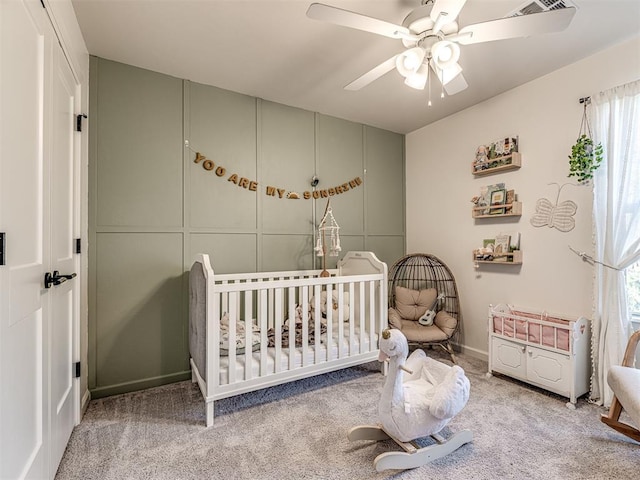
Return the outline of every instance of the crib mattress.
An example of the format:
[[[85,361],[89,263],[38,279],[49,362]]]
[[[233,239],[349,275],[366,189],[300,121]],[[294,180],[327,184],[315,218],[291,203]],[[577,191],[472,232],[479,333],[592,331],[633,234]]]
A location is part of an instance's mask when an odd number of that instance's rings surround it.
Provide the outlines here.
[[[354,328],[353,343],[352,345],[349,338],[349,324],[345,322],[342,341],[338,336],[338,332],[334,330],[331,339],[331,345],[327,344],[325,335],[322,336],[322,342],[318,345],[308,345],[305,351],[302,347],[296,349],[269,347],[264,349],[266,353],[266,362],[262,363],[262,349],[251,353],[250,378],[255,378],[307,366],[315,365],[340,358],[345,358],[377,349],[377,335],[372,347],[370,340],[370,336],[368,332],[361,338],[359,328]],[[242,354],[231,358],[227,356],[220,356],[219,382],[221,386],[229,384],[229,368],[235,369],[235,377],[234,382],[244,381],[246,369],[245,365],[246,355]]]

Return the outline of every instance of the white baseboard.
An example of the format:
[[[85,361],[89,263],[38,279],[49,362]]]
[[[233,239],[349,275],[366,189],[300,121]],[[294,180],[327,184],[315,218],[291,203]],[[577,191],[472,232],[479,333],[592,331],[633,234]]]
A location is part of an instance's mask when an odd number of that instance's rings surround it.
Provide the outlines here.
[[[465,345],[455,344],[455,350],[475,358],[488,362],[488,352],[469,347]]]

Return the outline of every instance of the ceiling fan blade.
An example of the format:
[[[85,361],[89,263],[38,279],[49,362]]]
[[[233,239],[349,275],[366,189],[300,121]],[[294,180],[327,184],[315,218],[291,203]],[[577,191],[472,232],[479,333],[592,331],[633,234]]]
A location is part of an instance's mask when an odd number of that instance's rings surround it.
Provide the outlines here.
[[[430,13],[430,17],[436,23],[440,14],[445,14],[446,20],[441,20],[443,26],[454,21],[455,21],[467,0],[436,0],[435,4],[434,4]]]
[[[444,84],[444,89],[449,96],[456,94],[466,89],[468,85],[462,73],[460,73],[456,76],[445,85]]]
[[[381,77],[395,68],[397,55],[395,55],[379,65],[375,67],[343,88],[346,90],[356,91],[366,86],[375,80]]]
[[[574,7],[567,8],[501,19],[470,25],[463,28],[455,35],[457,43],[465,45],[500,40],[561,31],[568,27],[576,11]]]
[[[364,15],[335,7],[319,3],[312,3],[307,11],[307,16],[310,18],[377,34],[396,39],[405,37],[412,36],[411,32],[405,27]]]

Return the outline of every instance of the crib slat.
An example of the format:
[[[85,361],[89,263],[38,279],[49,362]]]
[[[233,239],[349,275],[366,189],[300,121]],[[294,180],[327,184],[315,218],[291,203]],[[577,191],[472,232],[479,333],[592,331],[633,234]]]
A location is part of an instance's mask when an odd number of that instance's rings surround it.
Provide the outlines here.
[[[303,286],[301,290],[302,290],[301,306],[302,308],[302,367],[309,365],[308,352],[309,347],[308,342],[309,338],[309,334],[308,330],[309,326],[309,286]]]
[[[245,361],[245,368],[244,379],[247,380],[252,378],[252,369],[253,335],[253,294],[252,290],[244,291],[244,314],[245,336],[245,353],[244,357]]]
[[[333,284],[327,284],[326,289],[326,341],[325,345],[326,355],[326,361],[330,361],[332,358],[332,352],[333,350],[332,345],[333,317]],[[317,340],[317,345],[321,344],[319,337]]]
[[[283,288],[276,288],[274,291],[274,317],[275,339],[275,373],[281,372],[282,329],[283,301]]]
[[[221,311],[224,312],[228,312],[229,308],[228,303],[228,296],[224,294],[221,298]],[[234,281],[230,282],[228,281],[224,281],[221,283],[225,285],[231,283],[235,283]]]
[[[375,338],[376,334],[375,329],[376,307],[375,300],[375,290],[376,286],[374,280],[369,283],[369,314],[367,317],[367,327],[369,331],[369,342],[368,351],[374,350]]]
[[[363,349],[365,336],[365,322],[364,320],[366,315],[365,306],[365,282],[359,282],[359,306],[360,308],[359,317],[360,337],[359,342],[359,353],[363,353]]]
[[[288,291],[288,312],[289,334],[289,370],[293,370],[295,367],[295,359],[296,347],[295,342],[296,338],[296,314],[295,307],[296,287],[289,287],[287,293]]]
[[[257,316],[258,324],[260,328],[260,336],[261,340],[260,345],[260,376],[265,376],[268,374],[267,370],[267,366],[268,330],[268,314],[267,307],[268,303],[267,290],[259,290],[259,308]]]
[[[355,344],[354,346],[355,338],[355,329],[354,327],[356,319],[355,318],[355,305],[354,286],[354,282],[349,282],[348,289],[349,287],[349,298],[350,296],[349,309],[349,355],[352,355],[355,351]]]
[[[268,305],[270,305],[269,310],[268,322],[268,326],[269,328],[273,328],[275,327],[274,320],[274,313],[273,309],[274,303],[274,290],[272,289],[268,289]]]
[[[238,319],[237,304],[237,299],[238,295],[237,292],[229,292],[229,313],[228,311],[229,318],[229,331],[228,354],[228,361],[229,365],[228,374],[228,383],[232,384],[236,382],[236,364],[237,360],[236,353],[236,323]]]
[[[341,283],[337,285],[338,289],[337,291],[338,311],[338,317],[336,320],[338,327],[338,358],[344,358],[345,354],[344,337],[344,319],[345,315],[344,306],[344,284]]]
[[[320,327],[321,311],[320,303],[321,291],[321,285],[317,284],[314,287],[314,303],[313,307],[314,311],[314,363],[316,364],[320,363],[320,345],[321,331]]]

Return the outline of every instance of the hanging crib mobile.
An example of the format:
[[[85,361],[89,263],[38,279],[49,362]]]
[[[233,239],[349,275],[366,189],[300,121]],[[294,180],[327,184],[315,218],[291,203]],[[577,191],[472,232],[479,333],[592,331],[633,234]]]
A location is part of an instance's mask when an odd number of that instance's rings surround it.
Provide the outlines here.
[[[334,217],[331,208],[329,199],[326,206],[324,215],[318,226],[316,245],[314,249],[317,256],[322,258],[322,268],[321,277],[326,277],[331,276],[326,269],[326,255],[337,257],[341,250],[339,234],[340,227]]]

